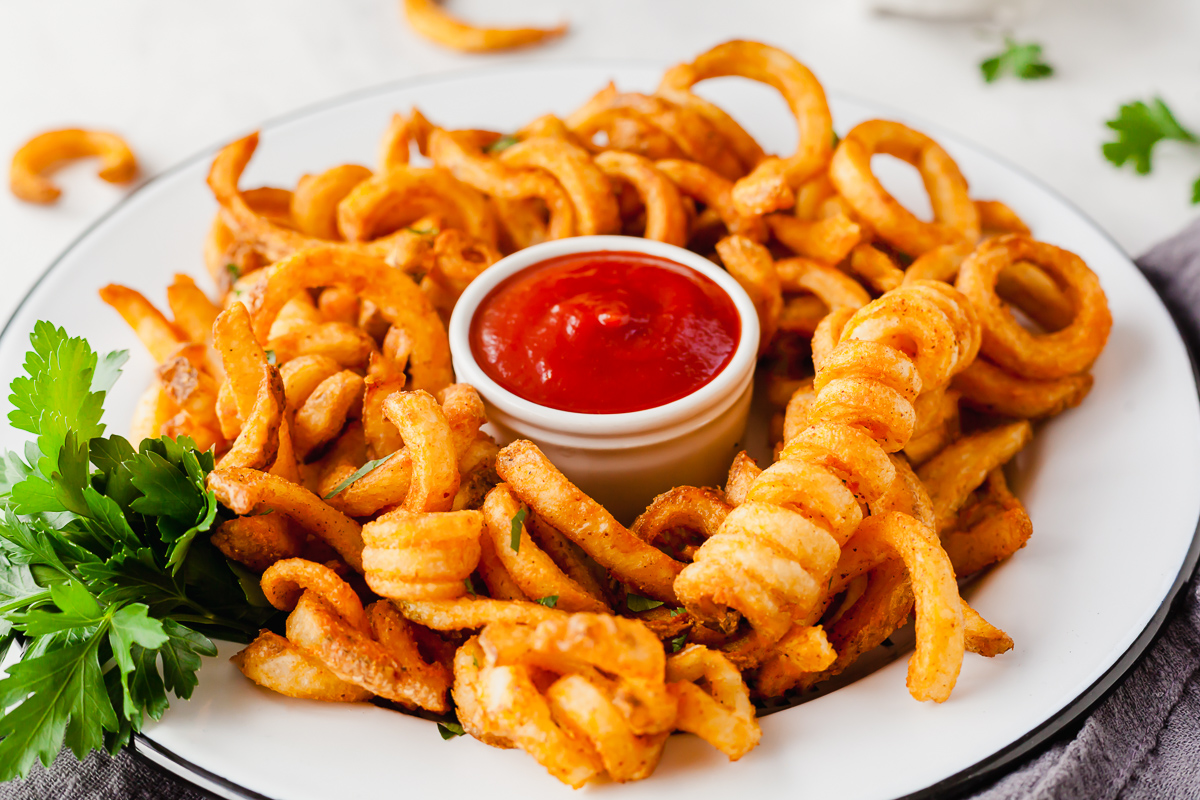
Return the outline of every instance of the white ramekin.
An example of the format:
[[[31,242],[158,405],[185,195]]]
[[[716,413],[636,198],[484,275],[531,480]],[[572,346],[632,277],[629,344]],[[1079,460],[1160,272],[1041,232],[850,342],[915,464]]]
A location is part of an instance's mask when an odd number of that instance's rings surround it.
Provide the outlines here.
[[[669,244],[626,236],[585,236],[542,243],[507,256],[477,277],[459,298],[450,321],[449,340],[457,380],[473,385],[485,401],[493,433],[501,446],[519,438],[532,440],[565,475],[626,524],[632,521],[655,495],[679,485],[713,486],[722,483],[744,432],[749,411],[760,332],[755,307],[746,293],[729,274],[698,254]],[[651,409],[617,414],[574,413],[541,406],[507,391],[487,376],[474,359],[469,340],[470,324],[481,301],[503,280],[526,267],[561,255],[602,251],[635,252],[668,259],[695,269],[718,284],[732,298],[741,322],[741,337],[731,361],[707,384],[684,398]]]

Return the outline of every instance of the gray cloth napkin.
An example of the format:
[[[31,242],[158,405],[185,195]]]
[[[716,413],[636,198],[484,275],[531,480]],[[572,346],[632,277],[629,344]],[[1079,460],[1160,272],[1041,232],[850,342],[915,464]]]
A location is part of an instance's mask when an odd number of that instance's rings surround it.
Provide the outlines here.
[[[1064,800],[1083,797],[1092,800],[1189,800],[1200,797],[1200,579],[1194,578],[1183,591],[1160,637],[1108,698],[1090,713],[1073,739],[1058,741],[975,796],[971,800]],[[94,753],[80,765],[66,752],[47,770],[38,765],[27,780],[0,785],[0,800],[59,798],[74,800],[202,800],[210,795],[158,771],[155,767],[125,752],[115,757]],[[1200,224],[1199,220],[1181,234],[1151,250],[1137,261],[1182,325],[1194,352],[1200,355]]]

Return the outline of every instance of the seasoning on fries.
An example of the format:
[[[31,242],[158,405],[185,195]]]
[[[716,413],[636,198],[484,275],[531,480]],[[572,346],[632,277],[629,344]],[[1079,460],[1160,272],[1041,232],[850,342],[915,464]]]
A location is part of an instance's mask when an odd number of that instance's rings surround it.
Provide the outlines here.
[[[895,122],[874,119],[850,129],[836,147],[825,92],[809,70],[785,52],[754,42],[729,42],[668,71],[654,95],[626,94],[607,86],[573,115],[543,117],[515,132],[445,129],[413,109],[396,116],[386,132],[378,171],[349,163],[303,177],[295,189],[238,187],[258,136],[236,141],[216,156],[209,181],[220,208],[204,253],[221,295],[214,303],[183,275],[169,289],[171,318],[126,286],[101,290],[161,365],[134,418],[137,436],[190,435],[218,456],[207,485],[235,516],[212,536],[220,551],[259,574],[267,600],[288,613],[284,636],[266,630],[234,660],[251,681],[289,696],[348,703],[376,698],[442,715],[453,706],[464,731],[489,744],[521,749],[574,788],[602,775],[619,782],[650,776],[672,731],[692,732],[735,761],[760,742],[755,701],[785,702],[838,673],[915,615],[917,647],[909,663],[908,691],[918,700],[947,701],[966,653],[996,657],[1013,641],[963,600],[955,578],[1003,561],[1026,544],[1033,527],[1002,469],[1032,439],[1031,419],[1050,417],[1082,401],[1112,322],[1097,276],[1074,254],[1034,240],[1025,223],[1001,201],[973,199],[952,156],[928,136]],[[629,529],[578,488],[530,440],[499,447],[485,431],[485,408],[474,388],[453,381],[445,322],[466,286],[505,254],[548,239],[618,232],[688,247],[726,268],[753,300],[762,328],[761,370],[775,411],[775,458],[763,466],[738,453],[724,488],[680,486],[659,496]],[[770,156],[726,113],[691,90],[701,80],[737,75],[778,89],[797,118],[800,139],[792,155]],[[452,21],[433,3],[407,0],[405,10],[422,34],[466,50],[528,43],[562,31],[481,32]],[[889,153],[917,166],[931,195],[935,220],[922,222],[885,190],[869,169],[874,153]],[[419,167],[413,145],[435,165]]]

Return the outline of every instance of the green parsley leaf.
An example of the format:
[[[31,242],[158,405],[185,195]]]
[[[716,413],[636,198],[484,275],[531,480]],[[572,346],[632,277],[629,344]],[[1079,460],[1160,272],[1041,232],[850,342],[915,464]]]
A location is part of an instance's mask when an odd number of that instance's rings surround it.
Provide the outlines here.
[[[39,637],[62,631],[96,626],[104,621],[104,611],[96,599],[82,583],[73,581],[52,585],[49,589],[51,604],[22,613],[8,614],[8,620],[19,630],[31,637]]]
[[[555,608],[559,597],[558,595],[551,595],[536,600],[535,602],[544,606],[552,608]]]
[[[626,597],[626,604],[629,610],[636,613],[653,609],[663,605],[662,601],[655,600],[631,593],[628,593]]]
[[[328,500],[342,492],[355,482],[374,470],[390,459],[394,453],[379,459],[369,461],[336,486],[333,490],[323,497],[324,500]]]
[[[205,631],[224,638],[248,640],[272,614],[254,575],[248,579],[201,535],[226,517],[205,482],[215,460],[186,437],[146,439],[137,450],[121,436],[104,437],[102,401],[118,375],[126,353],[95,354],[87,343],[48,323],[36,324],[23,375],[11,384],[12,425],[35,436],[20,455],[7,452],[0,461],[0,655],[8,652],[18,634],[27,637],[21,656],[0,682],[0,782],[25,775],[36,760],[49,765],[65,744],[79,759],[102,746],[115,753],[141,728],[146,715],[158,720],[168,707],[168,690],[180,698],[192,695],[201,658],[217,654]]]
[[[671,651],[673,653],[678,653],[685,645],[689,634],[686,632],[677,637],[670,639]]]
[[[1192,204],[1200,204],[1200,178],[1198,178],[1193,185],[1193,191],[1191,201]]]
[[[241,276],[241,271],[239,266],[233,263],[228,263],[225,265],[225,269],[232,281],[238,280]]]
[[[1152,170],[1152,156],[1155,145],[1162,140],[1171,140],[1189,143],[1198,143],[1197,136],[1179,123],[1161,98],[1154,98],[1149,104],[1139,101],[1122,105],[1116,117],[1105,124],[1117,133],[1117,139],[1101,146],[1104,157],[1118,167],[1132,160],[1136,173],[1147,174]]]
[[[686,612],[685,608],[680,607],[671,609],[670,613],[670,617],[674,618]]]
[[[473,597],[477,596],[479,593],[476,589],[473,581],[473,577],[469,575],[465,578],[463,582],[467,592]]]
[[[215,657],[218,651],[215,645],[206,637],[171,619],[163,619],[163,631],[168,638],[166,643],[159,651],[163,664],[163,677],[166,688],[182,699],[189,699],[198,681],[195,674],[201,665],[201,656]]]
[[[102,435],[105,428],[101,423],[103,392],[92,391],[92,383],[98,358],[84,339],[66,337],[66,331],[42,320],[37,323],[30,338],[33,349],[27,353],[24,367],[27,375],[12,380],[10,399],[15,409],[9,415],[10,423],[17,429],[41,436],[45,434],[43,421],[53,415],[60,415],[65,426],[75,430],[85,439]],[[42,454],[57,453],[61,440],[52,449],[42,448]]]
[[[527,515],[527,510],[523,505],[513,517],[511,523],[510,547],[515,552],[519,552],[522,528]]]
[[[501,152],[518,143],[518,138],[514,135],[510,134],[502,136],[487,147],[486,152],[490,154],[495,154]]]
[[[268,364],[274,366],[277,362],[277,355],[275,350],[271,349],[267,349],[264,351]]]
[[[131,649],[135,644],[152,651],[156,650],[167,642],[168,638],[163,630],[162,622],[147,616],[148,607],[143,604],[137,603],[120,607],[111,617],[109,628],[109,643],[121,674],[121,681],[124,692],[124,713],[127,718],[136,714],[138,709],[128,683],[128,678],[135,669],[134,656]]]
[[[447,740],[464,735],[465,731],[461,724],[454,722],[438,722],[438,729],[442,739]]]
[[[1034,43],[1019,44],[1010,37],[1005,37],[1006,50],[980,63],[980,69],[986,82],[991,83],[1007,73],[1023,80],[1031,80],[1049,77],[1054,71],[1052,66],[1042,60],[1042,45]]]

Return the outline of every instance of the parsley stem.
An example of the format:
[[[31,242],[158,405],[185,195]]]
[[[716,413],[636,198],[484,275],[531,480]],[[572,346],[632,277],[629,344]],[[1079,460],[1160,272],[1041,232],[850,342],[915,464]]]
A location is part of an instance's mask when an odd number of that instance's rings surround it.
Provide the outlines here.
[[[224,617],[208,613],[201,615],[171,614],[170,618],[182,624],[202,625],[226,628],[251,635],[255,634],[259,630],[258,626],[247,626]]]
[[[0,606],[0,614],[6,613],[10,611],[47,600],[52,599],[49,590],[45,590],[13,600]]]

